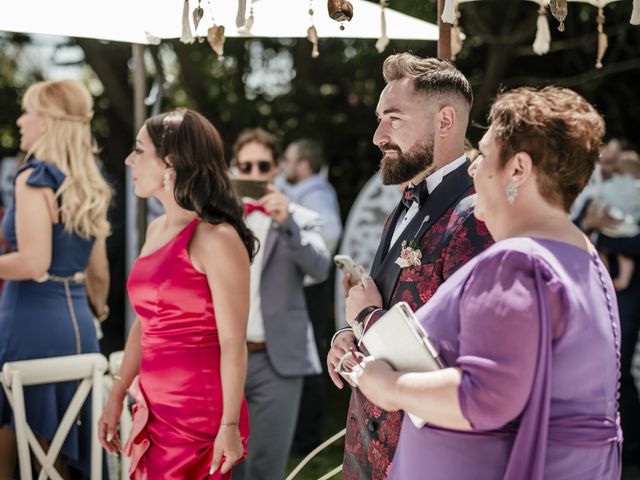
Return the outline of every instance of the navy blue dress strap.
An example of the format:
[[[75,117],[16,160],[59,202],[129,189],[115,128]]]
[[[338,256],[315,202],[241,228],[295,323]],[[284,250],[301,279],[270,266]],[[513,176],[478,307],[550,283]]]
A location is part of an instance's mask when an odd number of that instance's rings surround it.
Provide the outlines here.
[[[30,186],[51,188],[56,192],[65,178],[65,174],[59,170],[56,166],[50,163],[39,160],[31,156],[31,158],[21,166],[20,166],[16,174],[16,178],[23,171],[29,169],[33,169],[25,183]]]

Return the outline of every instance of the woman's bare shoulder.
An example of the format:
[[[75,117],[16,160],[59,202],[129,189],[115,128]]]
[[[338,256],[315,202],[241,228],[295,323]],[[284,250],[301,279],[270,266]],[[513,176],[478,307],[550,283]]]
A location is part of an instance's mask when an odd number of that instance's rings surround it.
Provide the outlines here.
[[[229,255],[236,257],[240,255],[244,257],[247,253],[239,234],[233,226],[227,223],[213,224],[204,221],[199,223],[195,234],[192,240],[192,246],[196,252],[201,252],[207,255],[214,255],[219,260],[223,260],[222,256]]]

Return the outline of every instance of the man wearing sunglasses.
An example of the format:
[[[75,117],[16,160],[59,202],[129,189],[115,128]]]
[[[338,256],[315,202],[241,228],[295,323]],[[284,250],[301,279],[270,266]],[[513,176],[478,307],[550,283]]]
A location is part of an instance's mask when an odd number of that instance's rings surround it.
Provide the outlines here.
[[[292,202],[272,184],[279,170],[280,149],[276,138],[260,128],[242,132],[233,146],[233,169],[237,179],[267,181],[266,192],[258,199],[244,198],[246,221],[260,242],[260,248],[251,266],[250,306],[247,339],[249,357],[245,391],[250,413],[250,433],[247,459],[234,470],[234,479],[253,480],[284,478],[286,466],[296,424],[304,376],[322,372],[321,365],[314,339],[313,328],[307,312],[303,290],[303,281],[306,274],[321,282],[327,277],[331,266],[330,255],[322,236],[322,222],[317,214]]]

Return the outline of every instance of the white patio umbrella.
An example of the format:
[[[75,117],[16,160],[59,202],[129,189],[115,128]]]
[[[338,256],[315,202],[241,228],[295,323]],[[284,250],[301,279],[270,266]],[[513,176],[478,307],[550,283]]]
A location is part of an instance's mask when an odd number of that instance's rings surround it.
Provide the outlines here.
[[[180,38],[182,32],[183,0],[32,0],[25,2],[10,0],[0,0],[0,31],[58,35],[142,44],[157,43],[158,39]],[[343,31],[338,23],[328,17],[325,0],[256,0],[248,5],[246,17],[253,11],[254,23],[249,36],[260,37],[287,38],[306,37],[308,28],[313,22],[320,38],[378,38],[381,34],[381,5],[364,0],[350,0],[354,9],[352,22],[345,22]],[[192,12],[200,5],[203,10],[203,16],[196,31],[197,35],[206,36],[208,30],[213,24],[225,26],[225,37],[248,36],[235,26],[239,2],[228,0],[188,0],[189,24],[193,30]],[[422,20],[385,8],[387,38],[436,41],[438,37],[437,26]],[[308,14],[310,7],[314,12],[313,17]]]

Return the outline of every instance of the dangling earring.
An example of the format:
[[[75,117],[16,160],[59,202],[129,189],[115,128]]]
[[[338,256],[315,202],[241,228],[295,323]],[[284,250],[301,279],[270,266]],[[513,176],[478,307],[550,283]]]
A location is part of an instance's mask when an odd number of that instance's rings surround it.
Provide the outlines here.
[[[506,191],[507,200],[511,206],[514,202],[518,192],[517,188],[514,184],[513,181],[509,181],[508,186],[507,184]]]
[[[164,190],[168,192],[169,191],[171,186],[170,183],[170,176],[169,172],[165,172],[163,178],[163,184]]]

